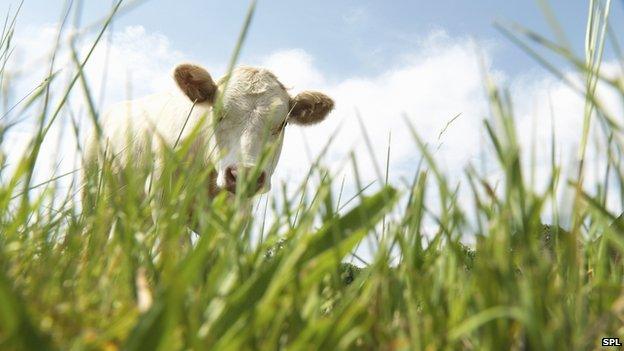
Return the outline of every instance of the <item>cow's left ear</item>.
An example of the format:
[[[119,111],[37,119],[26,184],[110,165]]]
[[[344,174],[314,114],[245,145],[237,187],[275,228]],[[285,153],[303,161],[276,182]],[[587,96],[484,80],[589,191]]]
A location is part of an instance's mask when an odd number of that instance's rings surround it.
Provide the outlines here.
[[[176,67],[174,71],[174,78],[178,86],[182,91],[191,101],[199,103],[207,103],[212,104],[214,103],[217,91],[217,87],[209,73],[202,67],[191,64],[181,64]]]
[[[312,91],[306,91],[301,93],[300,93],[293,98],[291,98],[290,105],[289,121],[301,125],[309,125],[317,123],[323,120],[334,107],[334,103],[332,99],[323,93]]]

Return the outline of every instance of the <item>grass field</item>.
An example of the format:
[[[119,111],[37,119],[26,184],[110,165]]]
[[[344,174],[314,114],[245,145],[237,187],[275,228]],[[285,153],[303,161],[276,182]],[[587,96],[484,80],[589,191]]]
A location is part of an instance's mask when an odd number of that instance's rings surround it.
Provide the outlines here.
[[[374,186],[350,199],[340,193],[320,161],[310,167],[308,179],[319,186],[304,185],[292,195],[276,187],[271,191],[276,204],[270,217],[242,211],[244,198],[204,197],[209,171],[190,164],[184,179],[164,176],[152,185],[161,191],[158,204],[142,195],[148,170],[130,166],[120,175],[114,175],[108,162],[97,172],[88,173],[86,184],[92,195],[92,205],[82,210],[76,184],[69,191],[59,186],[57,177],[39,185],[32,180],[43,140],[66,104],[64,97],[73,89],[89,89],[80,71],[89,57],[75,56],[75,76],[51,104],[48,82],[15,108],[33,113],[38,126],[27,151],[8,166],[11,145],[3,145],[0,193],[0,350],[117,350],[241,350],[246,349],[363,350],[571,350],[600,349],[601,337],[624,337],[624,222],[607,208],[608,196],[622,201],[622,115],[611,115],[595,93],[597,84],[607,84],[624,98],[624,79],[601,76],[600,66],[605,42],[617,43],[607,24],[608,2],[590,1],[585,56],[580,59],[563,46],[525,29],[501,27],[501,31],[556,76],[567,77],[538,53],[545,49],[566,59],[584,81],[578,92],[585,98],[585,129],[579,131],[578,161],[572,174],[561,174],[561,166],[553,155],[547,190],[538,192],[528,182],[533,170],[523,166],[509,93],[483,77],[492,112],[484,122],[489,147],[502,177],[496,185],[468,164],[462,188],[471,192],[471,202],[459,202],[456,184],[451,184],[413,128],[415,147],[424,159],[411,184]],[[587,181],[585,161],[592,123],[597,126],[608,156],[599,181]],[[0,41],[0,77],[9,82],[5,66],[13,46],[14,15],[8,13]],[[193,141],[185,140],[164,155],[164,175],[172,175]],[[365,266],[350,256],[365,238],[375,241],[374,257]],[[439,209],[426,203],[430,193],[438,197]],[[189,222],[199,235],[195,242],[190,242]],[[2,135],[10,132],[10,125],[0,119]],[[103,34],[115,12],[99,25]],[[231,63],[245,40],[246,25]],[[555,154],[554,143],[543,149]],[[545,226],[541,218],[554,218]]]

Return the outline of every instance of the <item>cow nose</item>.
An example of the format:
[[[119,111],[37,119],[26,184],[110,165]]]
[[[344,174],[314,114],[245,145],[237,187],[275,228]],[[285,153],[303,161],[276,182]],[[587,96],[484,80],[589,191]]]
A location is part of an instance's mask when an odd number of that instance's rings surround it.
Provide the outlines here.
[[[238,176],[239,176],[239,167],[235,166],[228,166],[225,171],[225,188],[228,192],[232,193],[236,192]],[[258,191],[263,188],[266,182],[266,172],[262,171],[256,180],[256,186],[254,190],[254,193]],[[243,171],[245,174],[249,174],[254,171],[252,167],[244,167]]]
[[[226,183],[225,181],[226,189],[229,191],[233,192],[235,191],[238,172],[236,167],[230,166],[226,168],[225,173],[225,177]]]

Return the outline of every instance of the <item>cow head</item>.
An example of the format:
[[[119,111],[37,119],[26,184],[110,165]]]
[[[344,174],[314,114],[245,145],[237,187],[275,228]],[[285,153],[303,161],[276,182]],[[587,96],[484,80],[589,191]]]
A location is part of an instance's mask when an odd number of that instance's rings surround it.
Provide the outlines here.
[[[178,86],[187,97],[198,105],[209,107],[211,116],[210,122],[212,135],[210,141],[212,150],[210,160],[215,166],[217,174],[216,181],[217,187],[235,193],[239,180],[244,177],[248,181],[254,178],[256,192],[265,192],[270,189],[271,177],[276,166],[281,152],[285,129],[288,124],[311,125],[322,121],[333,108],[334,104],[331,98],[319,92],[307,91],[291,97],[285,88],[271,72],[265,69],[250,67],[239,67],[215,83],[208,72],[202,67],[189,64],[183,64],[176,67],[174,77]]]

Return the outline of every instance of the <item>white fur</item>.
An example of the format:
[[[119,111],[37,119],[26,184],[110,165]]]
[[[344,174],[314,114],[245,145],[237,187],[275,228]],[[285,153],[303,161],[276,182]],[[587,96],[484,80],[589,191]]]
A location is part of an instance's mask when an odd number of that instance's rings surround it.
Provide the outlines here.
[[[217,186],[223,188],[225,184],[224,170],[229,166],[253,166],[258,163],[265,142],[277,143],[272,160],[263,169],[266,174],[265,187],[260,191],[265,192],[270,189],[271,178],[281,151],[283,133],[274,133],[285,120],[288,112],[290,97],[283,87],[271,73],[265,70],[247,67],[240,67],[233,71],[224,94],[226,80],[222,78],[218,83],[219,93],[223,95],[223,116],[213,116],[213,107],[206,103],[196,104],[194,108],[188,97],[178,91],[148,96],[140,99],[124,102],[114,106],[104,114],[100,122],[103,133],[101,148],[107,148],[107,153],[116,155],[120,165],[126,164],[139,156],[147,147],[158,156],[163,145],[173,147],[180,136],[182,141],[192,132],[205,114],[207,120],[202,126],[195,150],[200,154],[197,159],[215,166],[217,173]],[[98,158],[96,137],[87,138],[86,162],[93,162]],[[188,124],[183,128],[184,124],[188,117]]]

